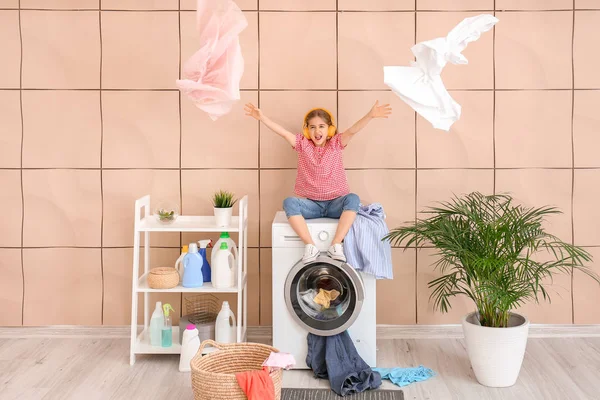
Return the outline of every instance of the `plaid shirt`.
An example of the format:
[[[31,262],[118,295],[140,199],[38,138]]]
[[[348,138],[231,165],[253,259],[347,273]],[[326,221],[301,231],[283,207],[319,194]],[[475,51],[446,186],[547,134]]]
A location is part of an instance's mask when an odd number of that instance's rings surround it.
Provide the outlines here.
[[[327,141],[325,147],[319,147],[315,146],[312,140],[305,138],[301,133],[296,135],[296,145],[294,147],[298,154],[298,164],[295,191],[296,195],[313,200],[321,201],[330,200],[349,194],[349,188],[345,171],[343,164],[343,151],[345,147],[341,142],[341,135],[337,134],[332,138]]]

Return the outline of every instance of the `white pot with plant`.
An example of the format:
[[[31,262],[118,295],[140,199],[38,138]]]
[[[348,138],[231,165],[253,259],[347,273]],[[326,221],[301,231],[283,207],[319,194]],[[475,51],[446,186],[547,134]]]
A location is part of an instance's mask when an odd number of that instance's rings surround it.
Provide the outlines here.
[[[228,191],[221,190],[213,194],[212,201],[213,203],[215,220],[217,227],[228,227],[231,221],[233,206],[237,201],[234,197],[234,194]]]
[[[511,387],[517,380],[525,353],[529,324],[528,318],[510,311],[529,301],[539,302],[540,295],[545,301],[550,299],[543,282],[557,273],[571,273],[571,268],[577,268],[600,283],[600,277],[583,264],[591,260],[591,255],[583,249],[564,242],[544,230],[543,221],[546,216],[561,213],[554,207],[529,208],[514,204],[512,198],[505,194],[485,196],[477,191],[423,211],[428,218],[418,219],[416,223],[394,229],[384,238],[394,245],[421,247],[425,245],[435,247],[439,258],[433,266],[443,275],[429,282],[434,308],[446,312],[451,308],[450,299],[456,295],[465,295],[475,303],[476,310],[462,318],[462,325],[469,358],[477,380],[483,385],[493,387]],[[543,251],[544,257],[550,261],[536,261],[542,258],[536,254]]]

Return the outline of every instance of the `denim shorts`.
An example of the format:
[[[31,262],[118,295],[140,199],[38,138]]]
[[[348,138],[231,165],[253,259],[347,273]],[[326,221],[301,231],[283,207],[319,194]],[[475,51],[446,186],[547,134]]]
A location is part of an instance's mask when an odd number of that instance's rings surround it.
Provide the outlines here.
[[[322,218],[326,217],[331,218],[340,218],[342,212],[348,210],[358,212],[360,203],[359,196],[353,193],[348,194],[331,200],[321,201],[314,200],[296,197],[289,197],[284,200],[283,205],[284,210],[288,218],[292,216],[301,215],[306,219]]]

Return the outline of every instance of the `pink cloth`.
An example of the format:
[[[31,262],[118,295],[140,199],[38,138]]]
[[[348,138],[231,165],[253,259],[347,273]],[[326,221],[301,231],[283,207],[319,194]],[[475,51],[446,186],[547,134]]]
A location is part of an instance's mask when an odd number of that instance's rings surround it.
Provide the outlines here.
[[[298,154],[298,161],[297,176],[295,186],[295,194],[299,196],[318,201],[331,200],[346,195],[350,193],[346,174],[343,162],[343,151],[345,147],[341,142],[341,134],[338,133],[328,140],[324,147],[319,147],[315,146],[312,140],[306,138],[301,133],[296,135],[296,142],[295,149]]]
[[[280,368],[288,369],[295,365],[296,362],[292,354],[279,352],[271,352],[270,356],[264,361],[262,365],[263,367]]]
[[[244,71],[244,62],[239,42],[239,35],[247,26],[247,20],[238,6],[231,0],[197,0],[197,25],[199,32],[200,49],[185,62],[183,70],[184,79],[176,81],[178,88],[190,98],[198,108],[208,113],[211,119],[215,120],[230,111],[234,103],[240,99],[239,83]]]

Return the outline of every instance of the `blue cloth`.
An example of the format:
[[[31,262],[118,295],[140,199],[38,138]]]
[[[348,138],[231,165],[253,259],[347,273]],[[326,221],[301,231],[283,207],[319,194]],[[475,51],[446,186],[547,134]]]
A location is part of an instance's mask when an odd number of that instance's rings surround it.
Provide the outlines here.
[[[376,276],[377,279],[393,279],[393,271],[391,255],[391,245],[388,240],[382,242],[382,238],[390,233],[384,220],[385,216],[382,205],[378,203],[373,203],[369,205],[360,205],[356,218],[344,240],[344,251],[348,263],[357,270]]]
[[[420,366],[415,368],[401,368],[397,367],[393,368],[373,368],[373,371],[380,373],[382,379],[388,379],[396,385],[402,387],[415,382],[423,381],[435,376],[435,372],[432,370],[423,366]]]
[[[370,389],[377,389],[381,384],[381,375],[373,371],[359,355],[347,331],[336,335],[324,337],[309,333],[307,337],[308,349],[306,363],[313,371],[315,376],[319,378],[328,378],[332,390],[340,396],[361,392]]]
[[[320,201],[296,197],[289,197],[284,200],[283,207],[287,217],[298,215],[302,215],[306,219],[322,218],[326,217],[331,218],[340,218],[343,211],[349,210],[357,212],[359,208],[360,200],[358,196],[352,192],[348,194],[331,200],[324,201]]]

